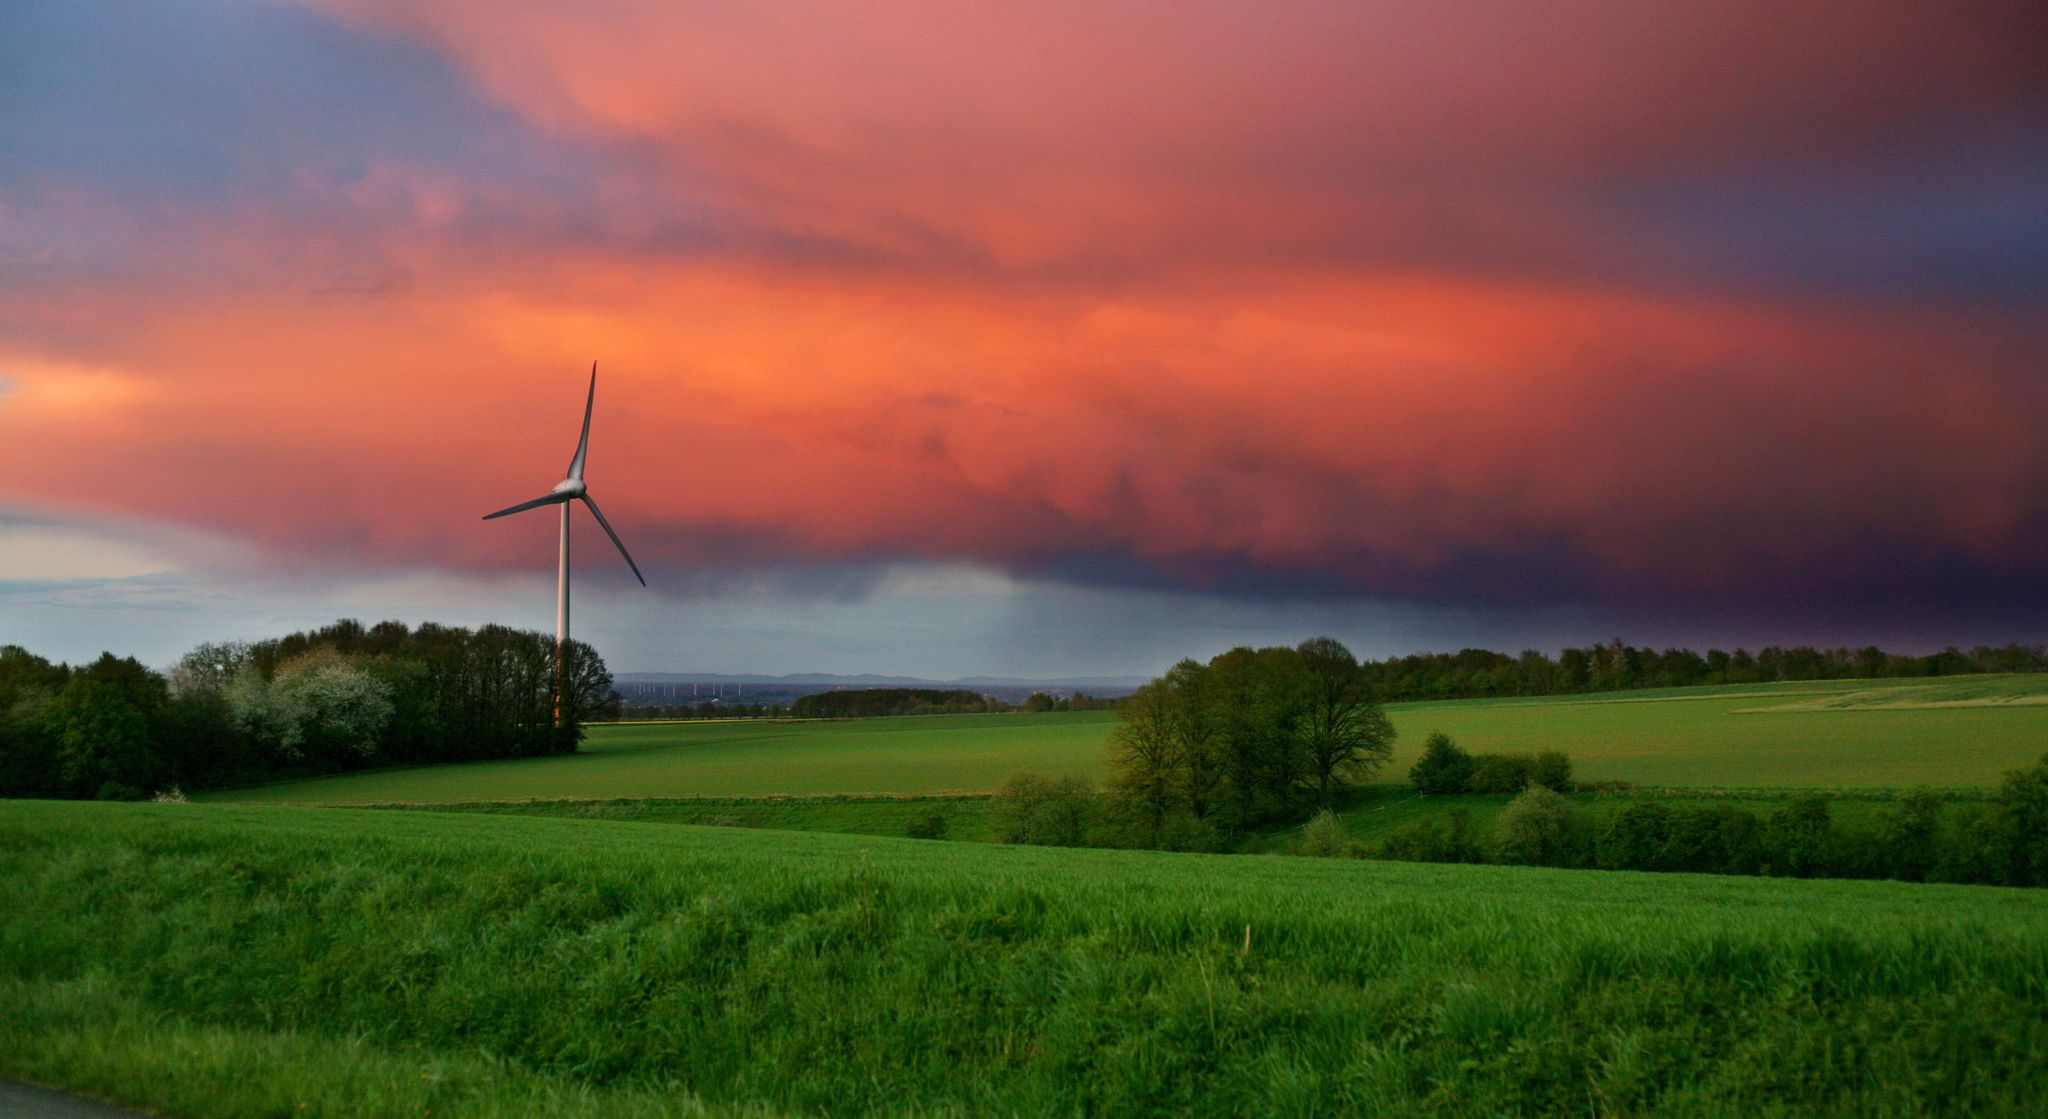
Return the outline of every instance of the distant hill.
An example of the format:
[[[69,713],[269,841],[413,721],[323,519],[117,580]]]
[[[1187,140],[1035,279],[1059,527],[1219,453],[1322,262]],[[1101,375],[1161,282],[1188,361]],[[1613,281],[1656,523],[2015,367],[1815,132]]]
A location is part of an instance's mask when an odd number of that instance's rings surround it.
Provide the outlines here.
[[[813,673],[780,675],[668,672],[622,672],[614,675],[617,683],[705,683],[767,685],[812,685],[828,687],[896,687],[975,688],[984,686],[1077,689],[1120,689],[1128,693],[1148,681],[1149,677],[1138,675],[1050,678],[1021,678],[990,676],[972,676],[949,679],[939,679],[871,674],[848,675]]]
[[[1102,698],[1117,698],[1130,694],[1150,678],[1136,675],[1034,679],[990,676],[972,676],[946,680],[873,674],[848,675],[816,673],[781,675],[669,672],[625,672],[614,675],[615,687],[629,705],[717,700],[788,704],[798,697],[848,689],[905,688],[970,691],[1017,703],[1036,691],[1058,696],[1083,693]]]

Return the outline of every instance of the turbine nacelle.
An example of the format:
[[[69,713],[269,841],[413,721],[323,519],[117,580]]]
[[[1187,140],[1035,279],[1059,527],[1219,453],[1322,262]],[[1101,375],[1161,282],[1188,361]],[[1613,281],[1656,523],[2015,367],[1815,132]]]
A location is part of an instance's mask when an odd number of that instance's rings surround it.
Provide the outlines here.
[[[593,362],[580,439],[565,479],[555,485],[549,494],[485,515],[483,519],[488,520],[544,506],[565,504],[572,501],[582,501],[614,544],[641,584],[645,586],[646,582],[626,548],[589,494],[584,475],[594,394],[596,366]],[[567,520],[562,524],[566,542]],[[564,570],[564,593],[566,593],[566,566]],[[566,565],[566,543],[563,561]]]

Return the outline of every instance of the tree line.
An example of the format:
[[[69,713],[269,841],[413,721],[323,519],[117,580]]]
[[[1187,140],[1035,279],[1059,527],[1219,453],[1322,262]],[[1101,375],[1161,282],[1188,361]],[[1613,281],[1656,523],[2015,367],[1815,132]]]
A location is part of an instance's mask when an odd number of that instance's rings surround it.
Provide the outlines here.
[[[565,686],[557,696],[557,651],[553,636],[494,625],[477,628],[346,621],[268,641],[203,644],[186,655],[167,675],[110,653],[87,665],[58,664],[13,645],[0,647],[0,795],[129,799],[168,789],[195,789],[383,766],[574,752],[586,721],[617,715],[617,700],[605,662],[588,644],[572,641],[560,667]]]
[[[914,715],[984,713],[1008,711],[1011,707],[1002,700],[965,690],[894,687],[831,691],[798,697],[790,707],[790,715],[802,718],[848,718]]]
[[[1555,658],[1533,649],[1515,655],[1470,648],[1454,653],[1424,653],[1363,663],[1380,701],[1564,694],[1649,688],[1812,680],[1867,679],[2048,671],[2048,647],[2011,644],[2000,647],[1978,646],[1966,652],[1951,648],[1929,655],[1891,654],[1871,645],[1859,649],[1768,646],[1758,651],[1709,649],[1705,654],[1682,648],[1657,649],[1629,646],[1616,639],[1606,644],[1563,649]]]
[[[1826,796],[1796,795],[1766,817],[1734,806],[1669,806],[1644,798],[1603,819],[1595,819],[1558,789],[1531,783],[1508,804],[1487,834],[1479,834],[1463,807],[1403,827],[1372,851],[1352,849],[1349,853],[1408,861],[1485,862],[1562,867],[1776,876],[1869,878],[2022,886],[2048,886],[2048,755],[2033,767],[2007,772],[1998,791],[1985,800],[1951,800],[1924,789],[1906,793],[1869,828],[1848,828],[1834,820]],[[1457,747],[1439,735],[1444,748],[1418,762],[1410,777],[1417,790],[1468,791],[1442,787]],[[1310,843],[1322,853],[1346,853],[1327,836],[1333,821],[1317,820],[1325,834]],[[1465,755],[1469,774],[1481,756]]]
[[[790,713],[788,709],[779,704],[756,703],[716,702],[707,700],[694,704],[643,704],[622,708],[617,718],[621,721],[680,721],[704,719],[737,719],[788,718]]]

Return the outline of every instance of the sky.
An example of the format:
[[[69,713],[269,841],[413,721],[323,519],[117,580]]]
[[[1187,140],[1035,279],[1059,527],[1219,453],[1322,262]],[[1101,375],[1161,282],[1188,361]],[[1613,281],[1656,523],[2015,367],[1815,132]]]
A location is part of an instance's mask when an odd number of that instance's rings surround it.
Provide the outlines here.
[[[1901,650],[2048,638],[2048,10],[2035,3],[1753,2],[1024,3],[365,0],[18,3],[0,6],[0,639],[71,660],[109,649],[165,664],[199,641],[267,636],[341,617],[551,626],[555,528],[550,511],[483,523],[480,514],[547,491],[573,451],[589,363],[599,362],[589,484],[649,578],[644,591],[579,512],[575,627],[617,670],[1060,675],[1156,672],[1179,657],[1331,633],[1369,656],[1472,645],[1874,643]]]

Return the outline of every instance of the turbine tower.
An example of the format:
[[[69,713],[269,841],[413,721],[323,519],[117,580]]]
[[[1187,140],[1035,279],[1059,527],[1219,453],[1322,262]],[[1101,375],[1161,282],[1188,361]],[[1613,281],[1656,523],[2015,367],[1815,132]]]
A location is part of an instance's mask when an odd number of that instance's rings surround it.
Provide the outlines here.
[[[561,720],[561,699],[566,687],[565,668],[570,630],[570,504],[578,500],[582,501],[617,548],[643,587],[647,584],[624,545],[589,494],[584,476],[597,365],[593,362],[581,435],[565,477],[546,495],[485,515],[482,519],[489,520],[548,505],[561,506],[558,563],[557,630],[557,697],[556,722]]]

